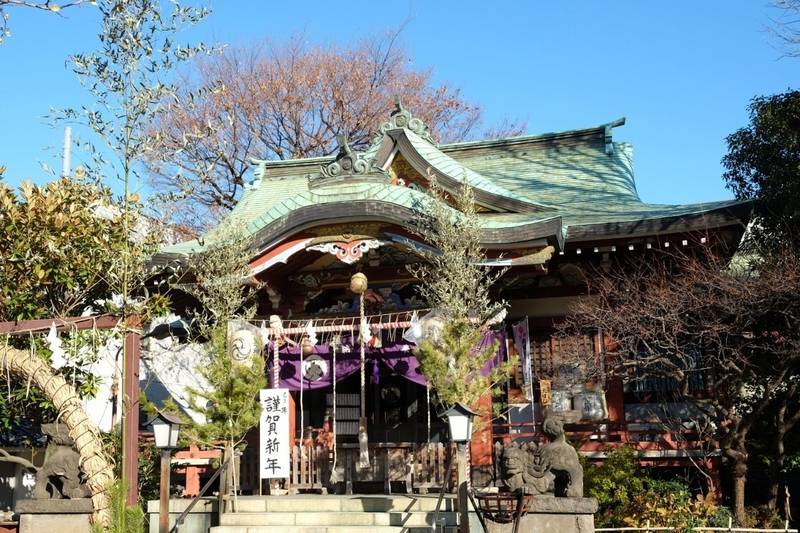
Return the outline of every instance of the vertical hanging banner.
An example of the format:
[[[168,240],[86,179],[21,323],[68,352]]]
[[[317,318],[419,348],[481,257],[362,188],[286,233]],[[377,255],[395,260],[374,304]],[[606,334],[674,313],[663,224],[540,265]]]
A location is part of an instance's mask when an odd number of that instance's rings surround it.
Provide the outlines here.
[[[261,389],[259,398],[262,408],[260,423],[260,479],[281,478],[288,478],[290,474],[290,455],[291,451],[289,433],[289,389]]]
[[[520,363],[523,373],[523,382],[526,399],[533,402],[533,385],[531,361],[530,344],[528,321],[528,316],[524,319],[512,325],[513,336],[516,349],[520,356]]]

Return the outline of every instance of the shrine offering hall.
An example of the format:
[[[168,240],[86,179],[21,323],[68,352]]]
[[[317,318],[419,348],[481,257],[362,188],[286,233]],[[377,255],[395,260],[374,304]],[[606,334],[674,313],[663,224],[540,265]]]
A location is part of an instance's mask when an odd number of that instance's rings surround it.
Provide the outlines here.
[[[508,303],[507,312],[482,339],[485,346],[496,346],[496,354],[485,370],[513,354],[521,356],[520,370],[497,397],[483,397],[481,420],[469,450],[474,483],[480,485],[496,474],[496,443],[539,441],[544,413],[560,413],[568,436],[589,460],[601,461],[610,448],[624,444],[634,445],[641,463],[666,468],[683,468],[692,460],[715,461],[713,455],[699,453],[689,435],[677,439],[652,418],[652,402],[662,402],[670,382],[626,382],[615,378],[566,388],[558,377],[566,371],[562,353],[582,350],[586,357],[604,358],[614,345],[600,330],[566,338],[553,333],[572,302],[587,296],[593,273],[624,268],[670,249],[691,252],[706,247],[734,252],[749,218],[750,205],[729,201],[684,205],[650,204],[639,199],[634,178],[632,146],[613,137],[625,119],[585,129],[493,140],[438,144],[425,124],[399,103],[364,151],[356,150],[341,136],[336,156],[280,161],[255,160],[254,177],[226,221],[241,226],[253,241],[249,275],[262,285],[255,319],[241,326],[262,341],[269,386],[261,395],[265,410],[260,427],[251,433],[242,463],[242,492],[257,494],[278,483],[282,489],[348,492],[424,491],[441,485],[450,447],[446,425],[431,404],[432,392],[414,354],[421,335],[436,326],[436,315],[421,298],[408,266],[419,263],[430,246],[413,230],[428,200],[427,191],[432,176],[450,198],[465,181],[471,188],[478,208],[486,266],[506,269],[492,296]],[[213,245],[221,232],[212,229],[203,238],[168,246],[155,257],[160,264],[179,263]],[[711,384],[700,376],[694,392],[706,395]],[[682,405],[665,405],[667,412],[681,413]]]

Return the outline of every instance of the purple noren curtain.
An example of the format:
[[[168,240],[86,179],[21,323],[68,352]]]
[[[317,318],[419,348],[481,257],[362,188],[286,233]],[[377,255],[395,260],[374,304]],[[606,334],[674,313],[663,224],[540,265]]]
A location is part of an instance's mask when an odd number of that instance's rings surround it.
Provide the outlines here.
[[[387,342],[380,348],[366,348],[367,370],[374,360],[384,364],[396,374],[424,387],[427,381],[421,371],[419,363],[413,352],[415,345],[403,342]],[[302,383],[304,390],[316,390],[332,387],[332,353],[329,345],[316,345],[313,355],[306,357],[304,363],[306,370]],[[299,346],[290,346],[280,350],[280,387],[296,391],[300,389],[301,356]],[[338,381],[346,379],[359,371],[360,355],[358,341],[351,337],[343,337],[343,346],[339,347],[336,354],[337,364],[336,373]],[[486,364],[482,371],[485,376],[507,357],[504,332],[488,332],[480,342],[480,349],[498,340],[498,347],[496,356]],[[267,364],[268,374],[272,366],[272,346],[270,342],[269,351],[270,355]]]

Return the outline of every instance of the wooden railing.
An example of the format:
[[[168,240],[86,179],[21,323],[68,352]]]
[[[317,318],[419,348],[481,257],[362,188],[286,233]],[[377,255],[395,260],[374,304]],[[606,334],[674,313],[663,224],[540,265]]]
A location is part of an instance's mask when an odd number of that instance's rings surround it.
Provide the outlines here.
[[[564,424],[565,434],[579,438],[576,440],[602,440],[608,442],[635,443],[641,442],[672,441],[679,440],[692,443],[699,441],[697,433],[690,429],[682,429],[678,431],[671,431],[656,423],[623,423],[606,421],[602,421]],[[510,424],[493,424],[494,435],[496,440],[513,440],[514,438],[527,437],[537,440],[544,438],[541,428],[541,422],[537,422],[535,426],[530,421]]]
[[[448,484],[455,472],[444,472],[450,448],[440,443],[423,444],[413,443],[374,443],[369,446],[370,463],[364,469],[359,466],[359,449],[356,443],[344,443],[337,447],[336,469],[339,482],[344,483],[344,492],[377,492],[392,493],[392,483],[400,484],[405,492],[438,490],[444,484]],[[291,477],[289,481],[289,489],[292,493],[307,490],[317,490],[324,493],[335,488],[331,482],[331,475],[333,471],[333,450],[319,446],[312,447],[296,444],[291,451]]]

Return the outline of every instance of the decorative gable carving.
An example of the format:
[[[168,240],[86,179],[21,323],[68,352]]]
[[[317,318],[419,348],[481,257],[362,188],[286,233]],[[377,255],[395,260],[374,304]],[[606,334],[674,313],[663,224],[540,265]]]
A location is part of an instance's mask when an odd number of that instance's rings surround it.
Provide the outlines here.
[[[381,142],[386,132],[393,129],[405,128],[413,132],[433,145],[439,146],[434,140],[427,125],[420,119],[412,115],[410,111],[403,107],[400,97],[396,95],[395,100],[395,108],[392,112],[388,121],[384,122],[380,127],[372,143],[375,144]]]
[[[346,135],[342,134],[336,136],[339,146],[339,151],[334,161],[326,165],[320,167],[321,177],[330,178],[351,175],[362,175],[376,172],[383,173],[381,169],[372,166],[372,160],[365,157],[363,153],[353,151],[348,142]]]

